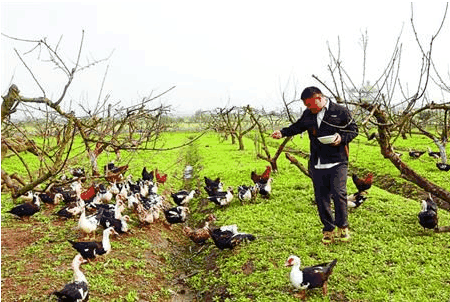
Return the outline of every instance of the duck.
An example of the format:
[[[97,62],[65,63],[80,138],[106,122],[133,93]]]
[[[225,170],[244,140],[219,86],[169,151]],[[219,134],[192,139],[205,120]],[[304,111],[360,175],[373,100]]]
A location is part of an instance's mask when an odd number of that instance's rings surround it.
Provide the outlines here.
[[[358,190],[359,193],[366,191],[371,188],[371,186],[373,182],[373,173],[369,172],[364,178],[360,178],[354,173],[352,174],[352,178],[353,182]]]
[[[72,203],[66,206],[65,206],[57,212],[54,214],[61,217],[70,219],[71,218],[81,213],[82,209],[79,203]]]
[[[425,152],[426,154],[426,151],[418,151],[410,149],[409,150],[409,156],[412,158],[417,158],[421,157]]]
[[[241,202],[247,200],[254,200],[256,197],[259,191],[259,187],[257,185],[251,186],[244,185],[240,185],[239,187],[238,185],[238,197]]]
[[[152,209],[148,210],[145,209],[142,203],[135,203],[133,204],[135,212],[137,213],[138,219],[141,222],[139,223],[147,224],[151,224],[153,223],[155,219],[154,217],[153,210]]]
[[[434,229],[438,228],[438,221],[437,206],[436,204],[431,197],[430,193],[429,196],[426,200],[422,200],[421,202],[422,208],[418,215],[419,223],[424,229]]]
[[[232,200],[234,195],[233,193],[233,189],[230,185],[227,190],[228,191],[222,192],[217,192],[213,195],[212,196],[208,196],[207,199],[213,202],[217,205],[220,206],[224,206],[230,204],[230,203]]]
[[[431,158],[432,157],[436,159],[439,159],[440,157],[440,152],[433,152],[430,147],[426,147],[428,148],[428,154]]]
[[[41,201],[38,193],[34,193],[31,203],[26,202],[17,206],[14,207],[7,212],[10,213],[23,220],[26,216],[28,218],[40,211],[40,203]]]
[[[127,232],[128,232],[128,222],[131,222],[132,220],[129,215],[125,215],[120,218],[117,218],[106,215],[101,215],[99,219],[100,225],[104,227],[105,228],[113,227],[115,231],[119,234],[123,234]]]
[[[212,236],[210,236],[209,227],[209,223],[217,219],[216,218],[213,214],[209,214],[211,215],[208,215],[206,220],[204,223],[203,227],[197,229],[193,229],[188,226],[184,226],[182,230],[185,235],[189,238],[195,243],[199,245],[201,245],[205,244],[207,240]]]
[[[234,249],[236,246],[245,241],[252,241],[257,238],[252,234],[246,233],[241,233],[237,231],[237,224],[232,225],[219,227],[219,228],[213,227],[215,228],[209,228],[208,230],[210,234],[211,238],[216,246],[221,250],[228,249]]]
[[[72,262],[72,267],[74,274],[74,280],[70,283],[66,284],[60,291],[55,291],[50,295],[54,295],[58,297],[58,301],[75,301],[80,302],[89,300],[89,287],[88,282],[85,276],[80,269],[80,265],[87,262],[81,255],[82,254],[77,254],[74,258]]]
[[[112,200],[113,194],[108,190],[107,190],[103,184],[99,184],[99,188],[96,196],[98,197],[99,202],[103,202],[108,203]]]
[[[180,191],[173,193],[171,193],[171,196],[174,201],[177,205],[182,206],[188,204],[189,201],[192,200],[195,194],[199,194],[200,192],[197,190],[193,190],[189,191],[185,190],[180,190]]]
[[[39,193],[38,195],[42,202],[49,204],[57,205],[58,204],[62,201],[63,201],[63,195],[60,193],[56,193],[56,194],[44,192],[43,193]]]
[[[114,229],[114,227],[110,226],[112,227],[106,228],[103,232],[103,237],[101,242],[92,241],[88,242],[75,242],[69,239],[68,241],[72,246],[76,250],[81,254],[83,258],[87,260],[91,259],[95,259],[97,255],[105,255],[109,253],[111,249],[110,239],[110,235],[114,234],[118,234]]]
[[[187,214],[191,212],[190,211],[188,207],[182,206],[178,206],[168,209],[164,210],[164,212],[167,222],[171,224],[181,223],[185,222],[187,218]]]
[[[81,214],[79,218],[78,224],[78,228],[86,235],[93,233],[95,237],[95,232],[99,224],[99,221],[96,214],[86,217],[86,210],[84,204],[84,202],[81,198],[80,200]]]
[[[271,183],[273,182],[273,178],[270,178],[266,181],[260,180],[260,181],[256,183],[256,185],[260,194],[263,198],[269,198],[271,193]]]
[[[442,171],[449,171],[450,169],[450,165],[445,163],[436,163],[437,168]]]
[[[357,208],[369,197],[365,196],[366,191],[360,192],[359,191],[357,192],[347,196],[347,206],[350,208]]]
[[[327,283],[333,269],[337,262],[337,258],[328,263],[323,263],[316,265],[308,267],[304,267],[303,270],[300,270],[300,265],[301,263],[300,258],[294,255],[290,255],[286,261],[285,264],[286,267],[292,267],[290,274],[290,279],[291,283],[296,290],[303,291],[299,293],[302,298],[306,297],[306,289],[309,289],[322,287],[322,293],[325,297],[327,294]]]
[[[85,171],[83,167],[78,167],[70,169],[70,173],[74,176],[72,177],[85,177],[86,175]]]

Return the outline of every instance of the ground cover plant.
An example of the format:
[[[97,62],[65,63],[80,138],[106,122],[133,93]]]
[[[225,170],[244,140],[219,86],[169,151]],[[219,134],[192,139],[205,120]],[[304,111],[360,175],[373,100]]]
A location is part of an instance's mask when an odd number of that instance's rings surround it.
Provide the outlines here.
[[[199,188],[203,194],[190,202],[191,214],[186,224],[195,227],[201,224],[207,214],[212,213],[217,217],[216,226],[237,224],[240,231],[255,234],[257,240],[237,246],[234,250],[219,250],[211,242],[200,248],[183,236],[180,224],[170,229],[161,221],[142,228],[135,222],[130,224],[132,233],[112,239],[112,252],[106,258],[81,266],[91,286],[91,301],[295,301],[288,275],[290,269],[283,266],[284,262],[291,253],[301,257],[303,267],[337,258],[338,262],[330,279],[328,297],[323,298],[320,289],[308,292],[308,301],[444,301],[450,297],[450,276],[447,266],[448,254],[450,247],[448,233],[424,232],[418,223],[419,201],[398,191],[396,195],[380,188],[376,184],[384,179],[395,179],[394,188],[404,181],[390,164],[384,163],[378,148],[360,136],[351,145],[351,168],[361,172],[373,171],[376,183],[369,191],[368,200],[359,208],[349,213],[352,242],[325,246],[320,243],[321,227],[313,200],[311,181],[282,156],[278,163],[279,171],[273,174],[273,192],[269,199],[257,198],[255,202],[240,203],[236,196],[230,205],[221,208],[207,201],[203,186],[203,177],[220,177],[225,187],[251,183],[250,171],[262,172],[268,163],[257,158],[252,139],[245,138],[245,150],[238,151],[237,146],[210,132],[184,148],[161,152],[122,153],[122,161],[131,165],[128,173],[138,178],[143,167],[156,168],[168,174],[168,182],[159,189],[163,195],[182,188]],[[2,193],[2,301],[32,301],[47,300],[48,293],[58,289],[72,278],[70,263],[75,253],[66,240],[76,237],[76,219],[63,222],[51,214],[57,209],[47,205],[27,222],[18,221],[5,212],[13,206],[12,200]],[[419,171],[428,171],[430,179],[445,188],[449,187],[445,172],[428,169],[432,162],[425,157],[413,162]],[[166,147],[176,146],[196,136],[190,133],[166,133],[161,142]],[[288,146],[307,152],[309,143],[306,137],[295,138]],[[183,171],[187,164],[194,167],[194,178],[188,182],[183,179]],[[439,210],[440,225],[450,225],[449,212]],[[12,161],[4,160],[1,167],[13,173],[16,164]],[[116,156],[107,153],[98,158],[100,167]],[[348,192],[356,189],[349,177]],[[419,141],[414,137],[410,139],[411,145],[418,145]],[[271,143],[272,153],[278,145]]]

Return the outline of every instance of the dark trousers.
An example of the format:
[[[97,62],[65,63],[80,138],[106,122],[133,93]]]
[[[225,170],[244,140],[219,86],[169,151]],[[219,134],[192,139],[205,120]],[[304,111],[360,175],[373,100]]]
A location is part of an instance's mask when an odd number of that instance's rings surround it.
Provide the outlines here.
[[[312,165],[309,167],[309,171],[312,177],[314,188],[315,199],[317,206],[320,219],[323,224],[323,232],[328,231],[332,231],[336,226],[340,228],[348,227],[347,194],[346,184],[348,168],[347,163],[341,163],[329,169],[315,169]],[[334,202],[334,216],[331,209],[331,208],[331,198]]]

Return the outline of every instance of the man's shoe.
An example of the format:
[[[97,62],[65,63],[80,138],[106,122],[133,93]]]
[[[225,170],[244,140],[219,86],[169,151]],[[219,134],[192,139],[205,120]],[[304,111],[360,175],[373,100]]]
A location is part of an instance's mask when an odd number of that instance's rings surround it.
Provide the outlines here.
[[[336,239],[342,242],[346,242],[350,241],[350,233],[348,229],[348,227],[344,227],[346,228],[338,228]]]
[[[334,240],[334,231],[327,231],[323,232],[322,244],[323,243],[325,245],[331,244]]]

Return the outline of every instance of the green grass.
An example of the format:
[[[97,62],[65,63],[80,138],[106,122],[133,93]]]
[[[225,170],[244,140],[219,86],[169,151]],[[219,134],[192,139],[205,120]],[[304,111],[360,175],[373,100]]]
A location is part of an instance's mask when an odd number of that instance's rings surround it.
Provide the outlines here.
[[[161,190],[173,191],[186,187],[199,187],[203,193],[192,201],[188,225],[195,226],[209,213],[213,211],[218,219],[215,225],[237,224],[240,231],[255,234],[258,240],[239,246],[233,251],[220,251],[212,243],[198,253],[196,245],[184,239],[179,226],[169,230],[156,224],[146,229],[139,229],[136,222],[131,223],[132,234],[112,239],[112,253],[105,258],[82,267],[90,283],[92,294],[90,301],[168,301],[174,290],[173,280],[182,272],[187,275],[198,272],[185,280],[203,300],[210,296],[214,301],[298,301],[292,295],[288,269],[283,266],[289,254],[299,255],[303,267],[336,258],[338,262],[329,281],[329,296],[324,298],[319,289],[308,291],[308,301],[447,301],[450,296],[450,275],[447,264],[450,246],[448,233],[424,232],[418,223],[419,201],[385,191],[374,185],[369,191],[369,199],[359,208],[350,212],[349,218],[352,240],[349,244],[334,244],[326,247],[320,243],[322,227],[315,208],[311,180],[305,176],[282,155],[278,160],[279,172],[273,175],[273,195],[267,200],[258,198],[255,203],[241,204],[237,198],[227,207],[221,208],[205,201],[203,176],[220,177],[226,187],[251,183],[250,174],[252,170],[262,172],[268,163],[257,158],[252,139],[245,139],[245,150],[238,152],[238,146],[209,133],[188,147],[161,152],[123,152],[120,164],[128,163],[134,179],[140,178],[142,167],[156,168],[169,175],[167,183]],[[13,301],[11,297],[24,301],[30,301],[60,287],[73,278],[69,265],[75,253],[66,240],[75,237],[76,221],[68,221],[62,224],[51,214],[52,210],[46,206],[28,222],[19,222],[5,212],[14,205],[8,195],[2,194],[2,228],[31,230],[34,238],[14,255],[2,248],[2,279],[11,278],[25,289],[15,294],[5,293],[2,281],[2,300]],[[405,182],[390,162],[381,156],[377,145],[359,136],[351,145],[350,167],[364,172],[371,171],[375,172],[375,181],[390,177],[395,179],[394,188]],[[435,162],[425,155],[417,160],[409,159],[406,151],[403,159],[435,183],[449,190],[448,174],[432,168]],[[159,147],[173,147],[195,136],[191,133],[165,133]],[[289,146],[308,152],[309,144],[308,138],[295,137]],[[186,164],[194,166],[194,180],[188,184],[183,181],[182,174]],[[2,169],[12,173],[17,165],[11,158],[2,162]],[[450,225],[450,213],[439,209],[440,225]],[[103,153],[99,159],[100,167],[115,158],[114,154]],[[413,137],[408,143],[426,150],[426,143]],[[280,141],[270,140],[272,155]],[[348,192],[354,191],[355,187],[349,177]],[[296,156],[303,163],[307,161]]]

